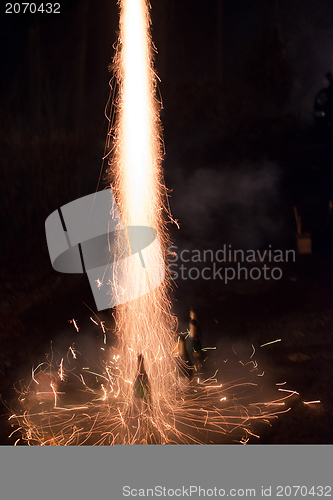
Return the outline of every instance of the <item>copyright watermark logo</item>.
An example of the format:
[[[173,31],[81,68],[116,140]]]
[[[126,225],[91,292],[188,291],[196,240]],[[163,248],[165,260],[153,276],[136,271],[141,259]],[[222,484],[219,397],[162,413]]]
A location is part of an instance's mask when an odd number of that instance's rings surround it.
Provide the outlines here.
[[[213,280],[220,280],[226,283],[235,280],[278,280],[282,278],[283,274],[281,264],[289,262],[295,262],[296,254],[295,250],[273,250],[269,244],[269,250],[249,250],[235,249],[230,245],[224,244],[222,248],[216,251],[208,250],[184,249],[178,252],[178,246],[170,246],[167,250],[167,259],[170,278],[175,281],[178,279],[187,280],[194,280],[202,279],[206,281]]]

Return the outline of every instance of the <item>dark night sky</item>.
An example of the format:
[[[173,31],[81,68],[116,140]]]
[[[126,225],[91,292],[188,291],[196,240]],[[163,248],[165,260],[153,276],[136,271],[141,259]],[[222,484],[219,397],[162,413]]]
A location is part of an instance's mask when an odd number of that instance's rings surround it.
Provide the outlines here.
[[[323,85],[325,72],[333,70],[333,3],[326,0],[152,0],[152,36],[157,49],[156,64],[164,107],[161,115],[166,146],[165,171],[167,185],[175,190],[172,205],[176,218],[186,220],[186,213],[181,212],[188,201],[179,187],[191,170],[191,183],[197,178],[200,186],[201,171],[213,169],[220,178],[206,172],[206,182],[214,186],[227,183],[237,188],[228,171],[230,164],[240,164],[240,172],[247,171],[246,162],[268,161],[269,167],[263,178],[271,178],[271,188],[279,176],[276,171],[280,169],[269,162],[281,162],[279,142],[285,130],[300,129],[312,125],[314,96]],[[5,192],[0,216],[10,212],[17,223],[16,236],[5,240],[6,251],[27,235],[25,216],[30,218],[30,225],[42,238],[44,218],[61,204],[95,189],[98,179],[106,133],[104,110],[108,98],[110,73],[107,68],[113,57],[118,21],[118,7],[115,0],[61,2],[62,14],[47,22],[38,23],[33,15],[29,22],[36,25],[29,28],[25,17],[1,13],[1,87],[0,112],[2,119],[2,176]],[[275,199],[275,193],[267,192],[268,198]],[[36,193],[37,185],[40,193],[46,191],[45,197]],[[244,179],[238,185],[254,182]],[[17,213],[18,204],[22,206],[21,215]],[[249,197],[248,193],[241,193],[240,198]],[[208,190],[206,206],[212,193]],[[220,172],[226,170],[227,181]]]

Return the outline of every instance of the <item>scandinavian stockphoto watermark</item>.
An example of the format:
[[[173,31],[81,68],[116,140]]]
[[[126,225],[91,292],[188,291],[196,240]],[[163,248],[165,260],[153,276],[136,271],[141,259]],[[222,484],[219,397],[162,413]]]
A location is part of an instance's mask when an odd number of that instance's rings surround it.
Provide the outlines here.
[[[222,248],[214,251],[210,249],[203,250],[193,249],[183,249],[178,253],[178,246],[170,246],[167,250],[167,259],[170,278],[175,281],[178,279],[187,280],[220,280],[226,283],[235,280],[278,280],[282,278],[283,272],[281,265],[284,263],[295,262],[296,256],[295,250],[286,250],[272,249],[271,245],[266,250],[250,250],[234,249],[231,244],[224,244]]]

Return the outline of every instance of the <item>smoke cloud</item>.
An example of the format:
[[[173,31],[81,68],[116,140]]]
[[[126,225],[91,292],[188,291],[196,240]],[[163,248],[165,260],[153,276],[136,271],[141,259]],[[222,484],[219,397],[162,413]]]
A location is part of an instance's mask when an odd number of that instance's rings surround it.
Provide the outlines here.
[[[175,171],[173,182],[174,188],[170,202],[173,216],[180,221],[181,230],[175,234],[177,240],[186,240],[186,247],[196,246],[230,244],[239,248],[255,249],[278,241],[283,230],[283,218],[279,207],[281,203],[280,196],[280,187],[281,175],[277,164],[270,162],[263,162],[255,164],[246,163],[239,166],[229,167],[222,171],[215,168],[199,168],[190,173],[181,170]]]

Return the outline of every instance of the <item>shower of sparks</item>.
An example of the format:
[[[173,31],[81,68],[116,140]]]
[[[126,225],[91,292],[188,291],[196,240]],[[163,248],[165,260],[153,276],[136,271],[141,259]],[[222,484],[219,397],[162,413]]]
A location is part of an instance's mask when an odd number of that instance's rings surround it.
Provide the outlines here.
[[[123,0],[121,4],[119,42],[114,64],[119,91],[116,126],[113,134],[115,138],[114,154],[110,161],[113,181],[112,185],[120,212],[123,226],[149,226],[156,230],[164,255],[168,245],[165,223],[166,192],[163,181],[161,163],[162,159],[161,132],[159,117],[159,104],[156,98],[156,77],[153,66],[153,52],[149,29],[150,23],[148,4],[146,0]],[[137,359],[139,354],[143,355],[145,368],[149,379],[151,396],[151,410],[154,414],[156,423],[175,397],[176,367],[172,352],[175,330],[175,318],[170,314],[171,305],[168,296],[168,284],[167,279],[155,289],[151,289],[147,271],[145,275],[150,292],[132,301],[117,307],[116,316],[116,325],[120,347],[120,369],[123,375],[123,380],[133,381],[137,373]],[[130,259],[121,260],[121,271],[115,271],[114,279],[119,288],[125,288],[133,291],[133,296],[139,296],[142,287],[141,278],[132,265]],[[160,273],[158,255],[154,249],[149,253],[150,269],[155,268],[155,273]],[[132,400],[133,390],[130,384],[125,384],[122,388]],[[119,245],[119,255],[124,249]]]
[[[276,343],[281,341],[283,339],[277,339],[273,341],[271,341],[261,345],[260,347],[262,347]]]
[[[269,424],[280,415],[291,410],[289,401],[293,401],[298,395],[297,391],[288,390],[286,396],[281,396],[274,388],[268,401],[263,398],[264,381],[260,380],[246,368],[247,363],[240,364],[236,357],[227,363],[229,375],[220,383],[218,369],[209,378],[203,374],[189,382],[178,377],[178,387],[174,400],[168,404],[164,403],[162,414],[151,408],[140,408],[140,403],[133,405],[133,396],[129,397],[123,387],[127,384],[132,393],[132,381],[124,378],[121,357],[115,348],[110,348],[101,374],[88,368],[79,368],[82,364],[78,359],[70,358],[63,362],[63,372],[65,383],[61,381],[59,372],[54,372],[52,362],[41,364],[33,376],[42,383],[41,391],[32,378],[28,386],[19,390],[19,399],[23,408],[9,417],[9,421],[18,428],[11,435],[18,431],[22,436],[16,443],[45,446],[139,444],[165,444],[246,443],[260,437],[256,432],[256,424],[261,423]],[[320,401],[312,401],[304,404],[316,403]]]

